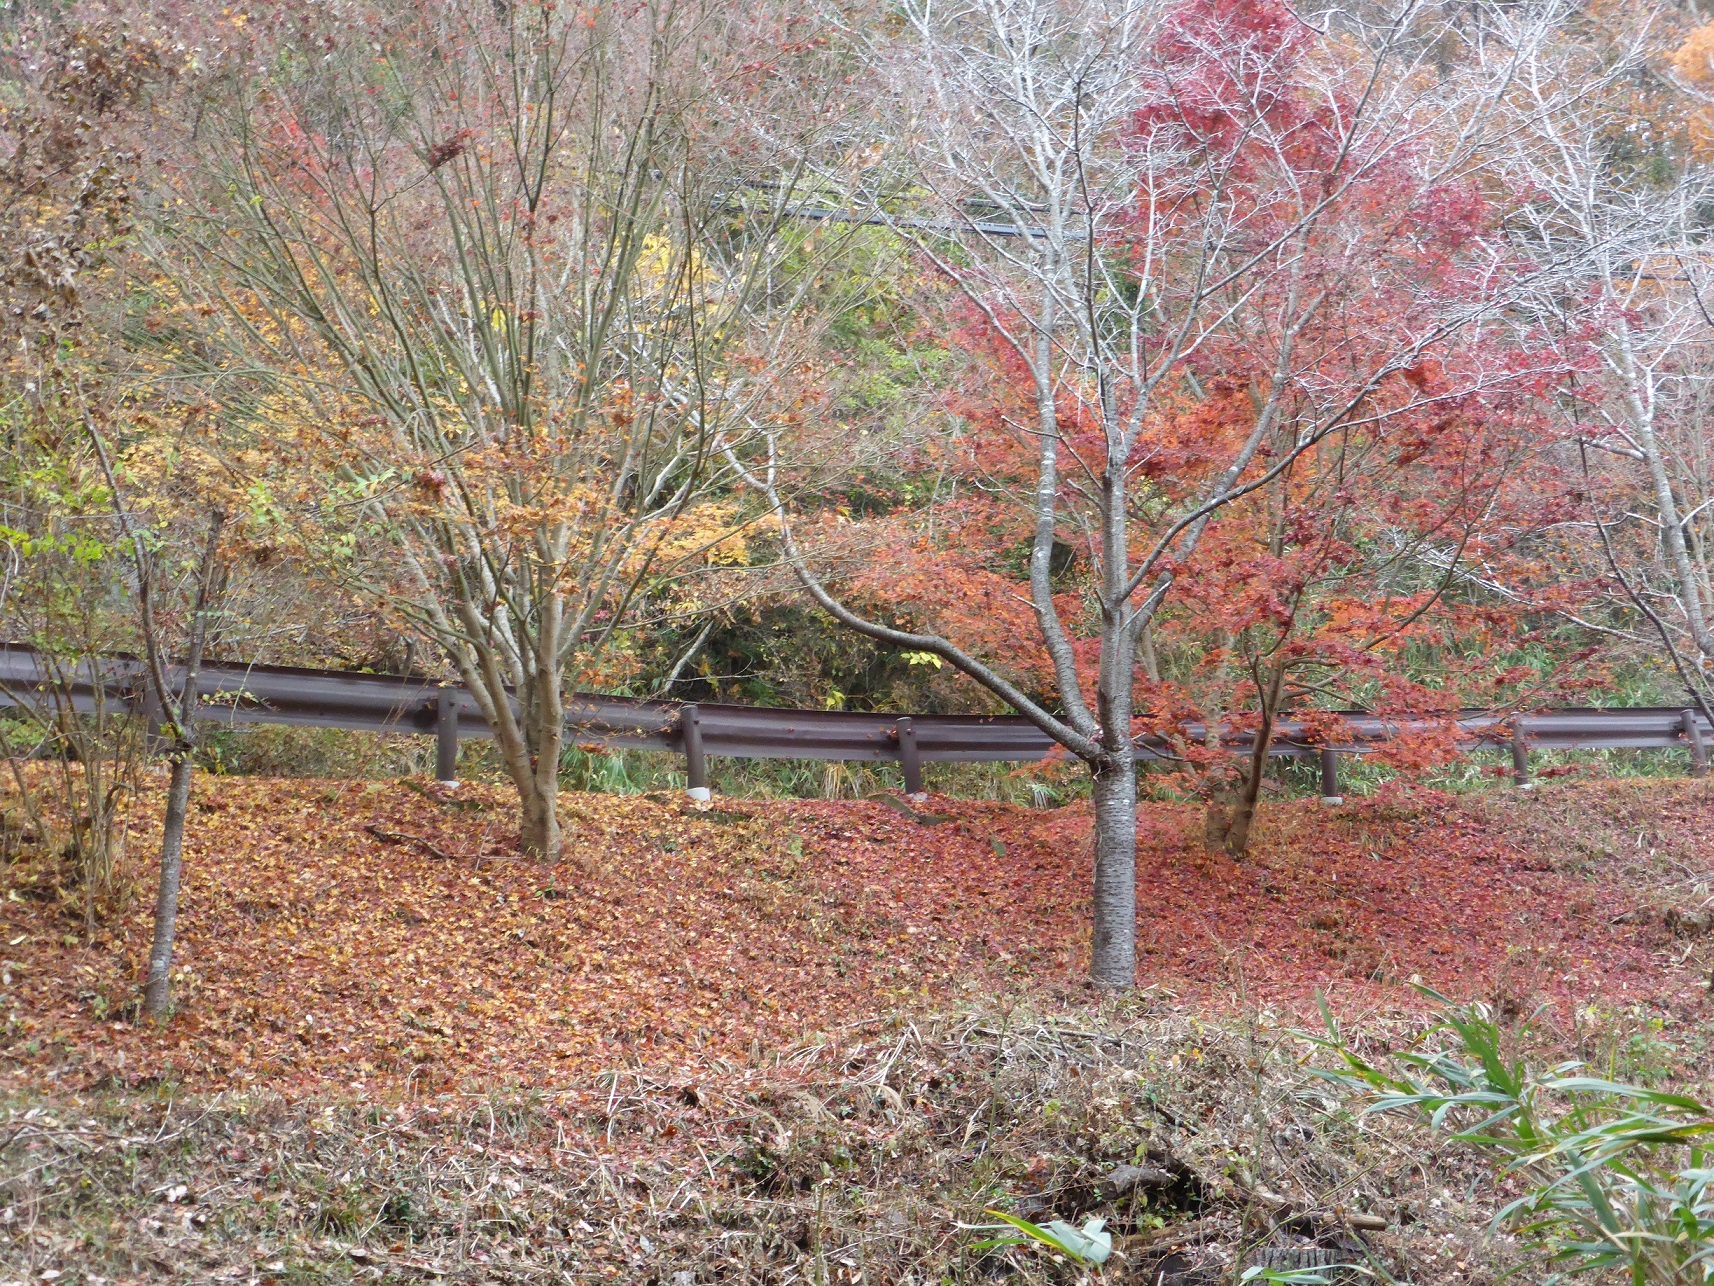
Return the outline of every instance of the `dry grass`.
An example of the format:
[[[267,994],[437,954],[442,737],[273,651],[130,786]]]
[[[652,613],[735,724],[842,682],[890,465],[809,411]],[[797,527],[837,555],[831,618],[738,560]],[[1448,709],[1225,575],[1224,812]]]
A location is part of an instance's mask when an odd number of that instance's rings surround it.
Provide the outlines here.
[[[1122,1249],[1104,1280],[1223,1284],[1262,1247],[1321,1246],[1407,1281],[1486,1284],[1514,1261],[1511,1244],[1482,1230],[1495,1196],[1469,1161],[1430,1149],[1403,1125],[1361,1123],[1303,1076],[1300,1044],[1263,1021],[1219,1028],[1136,1000],[1070,1016],[998,1011],[880,1025],[668,1083],[622,1068],[581,1089],[519,1097],[455,1095],[361,1103],[220,1097],[175,1102],[161,1094],[11,1103],[4,1139],[3,1266],[23,1280],[243,1282],[362,1281],[732,1283],[926,1283],[1078,1281],[1081,1271],[1028,1250],[975,1252],[984,1206],[1012,1207],[1038,1219],[1106,1214]],[[1116,1201],[1099,1184],[1116,1164],[1143,1162],[1172,1175],[1170,1186]]]
[[[1534,793],[1503,792],[1468,798],[1470,815],[1522,849],[1550,856],[1557,868],[1613,882],[1642,892],[1646,905],[1701,906],[1714,899],[1714,854],[1710,853],[1708,827],[1714,808],[1714,779],[1702,780],[1634,778],[1598,783],[1542,783]]]

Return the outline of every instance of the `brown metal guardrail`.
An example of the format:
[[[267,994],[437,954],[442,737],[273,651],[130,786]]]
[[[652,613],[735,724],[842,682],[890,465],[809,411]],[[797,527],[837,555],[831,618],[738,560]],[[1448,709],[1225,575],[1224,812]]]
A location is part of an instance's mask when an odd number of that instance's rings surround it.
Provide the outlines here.
[[[686,756],[689,788],[707,791],[707,756],[900,763],[909,793],[920,792],[924,762],[1035,762],[1053,751],[1054,741],[1021,716],[917,715],[801,710],[655,700],[577,693],[567,697],[567,736],[574,745],[671,751]],[[474,700],[461,686],[424,678],[258,665],[204,664],[199,707],[207,720],[229,726],[272,724],[437,735],[437,777],[453,779],[459,741],[492,735]],[[1460,712],[1456,736],[1469,748],[1510,749],[1519,783],[1528,782],[1531,749],[1614,748],[1689,749],[1698,775],[1707,769],[1706,747],[1714,729],[1700,713],[1675,706]],[[50,694],[80,711],[94,711],[104,702],[147,707],[142,663],[118,656],[61,665],[25,647],[0,644],[0,706],[28,706]],[[1446,718],[1388,718],[1361,711],[1341,711],[1336,741],[1289,718],[1279,723],[1270,755],[1320,759],[1323,797],[1338,798],[1338,755],[1365,752],[1404,733],[1445,729]],[[1172,759],[1164,741],[1144,738],[1136,746],[1141,759]],[[1223,735],[1222,743],[1236,753],[1249,749],[1249,734],[1240,730]],[[1204,741],[1207,728],[1192,723],[1183,730],[1190,740]]]

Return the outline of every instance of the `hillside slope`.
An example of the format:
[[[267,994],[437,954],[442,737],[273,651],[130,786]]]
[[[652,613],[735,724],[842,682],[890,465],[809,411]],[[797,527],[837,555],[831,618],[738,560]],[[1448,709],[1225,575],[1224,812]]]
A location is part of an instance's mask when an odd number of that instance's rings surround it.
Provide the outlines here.
[[[409,780],[367,784],[230,778],[199,781],[188,848],[176,1018],[163,1034],[127,1020],[149,931],[146,895],[122,920],[88,929],[42,859],[5,868],[3,1074],[21,1085],[173,1082],[191,1088],[260,1086],[287,1093],[571,1082],[623,1063],[673,1068],[895,1014],[1046,988],[1063,1002],[1080,995],[1088,855],[1085,813],[938,799],[918,816],[881,802],[723,801],[704,813],[672,796],[567,798],[571,860],[545,867],[512,854],[504,792],[468,785],[451,795]],[[1703,854],[1714,849],[1714,797],[1701,782],[1621,782],[1547,785],[1537,795],[1464,799],[1422,792],[1325,808],[1311,801],[1270,806],[1249,863],[1204,852],[1194,808],[1148,806],[1140,832],[1141,980],[1165,1000],[1229,1010],[1261,1006],[1302,1013],[1323,989],[1345,1013],[1418,1008],[1412,974],[1455,994],[1570,1016],[1573,1002],[1690,1020],[1705,1013],[1710,942],[1694,912],[1710,893]],[[131,852],[146,855],[157,797],[145,799]]]

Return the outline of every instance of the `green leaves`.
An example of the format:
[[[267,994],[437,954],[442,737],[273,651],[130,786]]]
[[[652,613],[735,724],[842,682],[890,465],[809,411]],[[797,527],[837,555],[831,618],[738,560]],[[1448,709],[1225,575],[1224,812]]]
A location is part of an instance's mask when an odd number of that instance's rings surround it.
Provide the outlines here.
[[[1714,1179],[1704,1141],[1714,1130],[1714,1112],[1693,1097],[1580,1074],[1581,1065],[1571,1061],[1538,1073],[1521,1057],[1509,1059],[1503,1053],[1503,1033],[1486,1006],[1459,1006],[1427,988],[1420,990],[1444,1006],[1440,1020],[1416,1044],[1446,1032],[1454,1038],[1449,1049],[1425,1053],[1415,1048],[1389,1052],[1387,1069],[1368,1062],[1349,1047],[1323,1004],[1328,1037],[1311,1037],[1313,1044],[1336,1055],[1341,1066],[1312,1073],[1368,1101],[1363,1114],[1408,1111],[1491,1157],[1502,1175],[1525,1180],[1531,1189],[1495,1216],[1535,1242],[1558,1271],[1546,1281],[1621,1271],[1633,1286],[1665,1286],[1714,1278]]]
[[[1000,1219],[1024,1235],[1020,1237],[1004,1236],[976,1243],[973,1249],[984,1250],[1000,1246],[1040,1244],[1077,1262],[1099,1266],[1105,1263],[1112,1253],[1112,1236],[1104,1230],[1104,1218],[1092,1218],[1080,1229],[1062,1220],[1054,1220],[1045,1225],[1038,1225],[1028,1220],[994,1209],[986,1209],[984,1213]]]
[[[65,531],[32,533],[0,524],[0,543],[12,547],[22,558],[35,558],[45,555],[62,555],[81,565],[92,565],[106,556],[109,546],[90,531],[81,528]]]
[[[1267,1283],[1271,1286],[1329,1286],[1337,1279],[1326,1274],[1356,1272],[1368,1276],[1372,1276],[1368,1269],[1355,1264],[1340,1264],[1314,1268],[1280,1269],[1258,1266],[1253,1266],[1244,1270],[1239,1279],[1240,1283]]]

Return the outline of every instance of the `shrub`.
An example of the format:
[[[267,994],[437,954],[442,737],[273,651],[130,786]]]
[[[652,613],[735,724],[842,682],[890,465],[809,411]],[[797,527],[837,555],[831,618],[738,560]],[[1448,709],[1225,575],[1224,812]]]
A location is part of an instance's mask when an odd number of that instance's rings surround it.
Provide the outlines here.
[[[1496,1214],[1495,1223],[1509,1225],[1550,1262],[1549,1285],[1580,1275],[1619,1274],[1634,1286],[1681,1286],[1714,1280],[1714,1174],[1704,1142],[1714,1131],[1714,1116],[1704,1104],[1685,1095],[1589,1076],[1576,1061],[1537,1071],[1522,1056],[1508,1057],[1499,1024],[1484,1005],[1459,1006],[1425,987],[1424,992],[1443,1006],[1441,1018],[1413,1048],[1392,1051],[1373,1064],[1352,1049],[1323,1005],[1328,1036],[1310,1038],[1339,1059],[1338,1066],[1315,1074],[1368,1101],[1364,1113],[1408,1112],[1484,1154],[1505,1177],[1521,1180],[1529,1190]],[[1440,1050],[1421,1048],[1438,1034],[1449,1038]]]

